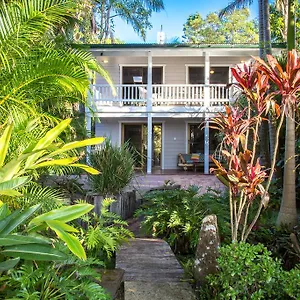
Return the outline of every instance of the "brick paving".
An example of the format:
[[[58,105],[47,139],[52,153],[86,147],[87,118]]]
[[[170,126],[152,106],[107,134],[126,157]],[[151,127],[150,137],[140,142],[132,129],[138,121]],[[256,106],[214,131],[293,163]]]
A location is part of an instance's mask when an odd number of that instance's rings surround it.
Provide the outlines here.
[[[224,186],[214,175],[194,174],[189,173],[187,174],[182,173],[180,174],[150,174],[152,175],[144,174],[137,174],[128,187],[136,189],[138,191],[143,191],[147,190],[164,185],[167,182],[173,182],[177,184],[181,185],[181,187],[186,188],[191,185],[195,185],[199,187],[199,193],[205,193],[208,187],[219,190],[223,190]]]

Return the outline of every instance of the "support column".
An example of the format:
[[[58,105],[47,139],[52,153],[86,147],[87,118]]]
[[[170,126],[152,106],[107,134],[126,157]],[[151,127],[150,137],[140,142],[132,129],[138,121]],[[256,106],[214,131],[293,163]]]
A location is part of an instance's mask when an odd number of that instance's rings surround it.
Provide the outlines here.
[[[85,106],[85,121],[86,125],[87,137],[91,138],[92,128],[92,119],[90,107],[93,101],[94,91],[92,84],[90,86],[90,91],[88,93],[88,102],[87,100],[88,106]],[[87,146],[86,149],[86,158],[87,164],[89,161],[89,156],[91,152],[91,146]],[[93,94],[90,92],[91,91],[93,91]]]
[[[147,174],[151,174],[152,170],[152,119],[152,66],[152,54],[150,50],[148,53],[148,72],[147,93],[147,133],[148,137],[147,142]]]
[[[204,73],[205,78],[204,79],[204,85],[205,83],[204,92],[204,105],[205,107],[209,107],[210,105],[210,86],[209,88],[210,80],[210,60],[209,53],[207,52],[204,53],[205,58]]]
[[[205,121],[204,138],[204,174],[209,174],[209,120],[206,116]]]

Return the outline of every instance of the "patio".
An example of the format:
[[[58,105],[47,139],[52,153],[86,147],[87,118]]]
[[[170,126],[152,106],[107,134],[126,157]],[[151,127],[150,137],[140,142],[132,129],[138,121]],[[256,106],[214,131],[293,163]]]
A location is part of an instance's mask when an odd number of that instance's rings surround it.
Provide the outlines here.
[[[163,174],[144,174],[138,173],[129,185],[128,188],[133,188],[141,192],[157,187],[162,186],[168,181],[177,184],[181,185],[181,187],[186,188],[191,185],[195,185],[200,187],[199,192],[204,193],[209,188],[220,190],[224,190],[224,185],[213,175],[208,175],[196,173],[192,171],[188,172],[173,170],[165,170]],[[174,172],[177,171],[177,173]]]

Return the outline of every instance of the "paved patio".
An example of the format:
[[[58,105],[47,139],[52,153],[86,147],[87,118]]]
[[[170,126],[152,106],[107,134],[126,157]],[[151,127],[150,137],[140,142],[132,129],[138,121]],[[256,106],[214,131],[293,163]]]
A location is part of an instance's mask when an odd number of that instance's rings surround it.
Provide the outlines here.
[[[183,173],[179,174],[150,174],[152,175],[144,174],[137,174],[130,184],[129,183],[129,188],[134,188],[139,191],[143,191],[148,190],[152,188],[164,185],[167,182],[174,182],[174,184],[178,184],[182,186],[180,187],[186,188],[191,185],[195,185],[199,187],[199,192],[204,193],[209,187],[215,189],[220,190],[224,189],[224,185],[213,175],[209,175],[190,173]]]

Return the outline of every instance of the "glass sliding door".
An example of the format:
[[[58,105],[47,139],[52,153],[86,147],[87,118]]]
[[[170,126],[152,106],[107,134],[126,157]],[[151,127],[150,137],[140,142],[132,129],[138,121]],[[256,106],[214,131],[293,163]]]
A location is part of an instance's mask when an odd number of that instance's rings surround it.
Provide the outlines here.
[[[189,124],[188,129],[188,149],[190,154],[195,153],[200,153],[204,154],[204,129],[203,124],[199,123],[194,123],[196,124]],[[216,151],[218,147],[220,142],[219,140],[220,132],[215,129],[209,128],[209,153],[212,154]]]
[[[122,139],[123,143],[127,141],[132,148],[135,158],[135,167],[138,169],[145,169],[147,164],[147,159],[148,149],[147,145],[148,141],[148,132],[146,124],[123,124],[123,134]],[[162,124],[153,124],[152,131],[152,141],[153,139],[152,148],[152,168],[161,168],[162,141]]]

